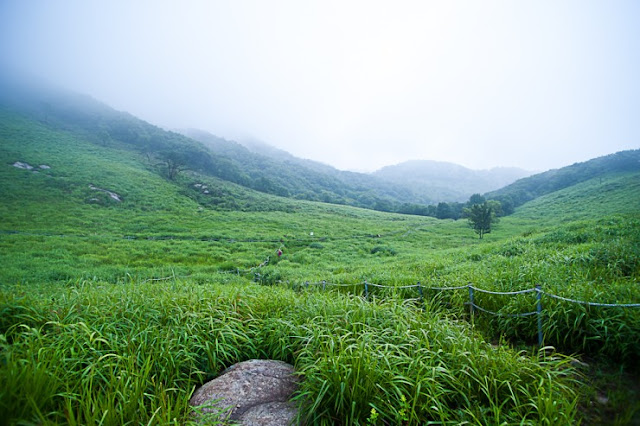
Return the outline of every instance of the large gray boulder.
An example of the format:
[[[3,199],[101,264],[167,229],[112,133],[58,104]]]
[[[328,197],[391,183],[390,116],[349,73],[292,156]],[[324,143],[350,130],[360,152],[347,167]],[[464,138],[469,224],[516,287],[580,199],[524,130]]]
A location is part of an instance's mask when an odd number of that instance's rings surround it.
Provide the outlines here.
[[[298,378],[295,374],[293,366],[281,361],[269,360],[250,360],[233,365],[226,370],[218,377],[206,383],[195,392],[190,401],[201,423],[226,421],[247,426],[282,426],[292,424],[297,414],[297,409],[289,400],[293,393],[297,390]]]

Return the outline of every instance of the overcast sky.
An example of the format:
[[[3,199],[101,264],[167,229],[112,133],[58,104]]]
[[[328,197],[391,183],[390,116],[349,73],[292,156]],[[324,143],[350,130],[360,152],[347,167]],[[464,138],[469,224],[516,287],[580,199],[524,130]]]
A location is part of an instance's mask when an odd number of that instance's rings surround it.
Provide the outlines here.
[[[559,167],[625,149],[640,148],[640,1],[601,0],[469,1],[231,0],[227,1],[57,0],[0,0],[0,64],[29,70],[63,86],[79,91],[164,128],[200,128],[229,139],[259,139],[299,156],[328,163],[342,169],[368,171],[411,159],[450,161],[476,169],[510,165],[536,171]]]

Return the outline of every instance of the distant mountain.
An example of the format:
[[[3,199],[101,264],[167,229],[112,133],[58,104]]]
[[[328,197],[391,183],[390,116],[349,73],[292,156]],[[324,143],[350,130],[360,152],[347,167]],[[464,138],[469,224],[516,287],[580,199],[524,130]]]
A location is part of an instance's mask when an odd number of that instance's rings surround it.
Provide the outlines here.
[[[340,171],[329,165],[315,161],[296,157],[286,151],[274,147],[264,142],[254,139],[248,139],[238,142],[255,154],[259,154],[285,164],[293,164],[336,177],[348,184],[356,182],[361,185],[367,180],[366,176],[372,176],[381,180],[400,185],[410,190],[418,200],[425,201],[429,204],[436,204],[440,202],[465,202],[473,193],[483,193],[500,188],[512,183],[521,178],[533,174],[533,172],[517,168],[500,167],[489,170],[474,170],[452,163],[423,160],[408,161],[397,165],[387,166],[373,173],[363,173]],[[200,141],[207,132],[192,130],[181,133]],[[211,141],[220,138],[211,135]]]
[[[165,178],[196,198],[202,196],[194,193],[194,179],[216,178],[246,189],[284,197],[368,208],[383,211],[457,218],[470,194],[487,192],[487,187],[497,187],[527,173],[516,169],[495,169],[488,171],[473,171],[454,164],[416,161],[385,168],[373,174],[340,171],[328,165],[295,157],[288,153],[255,141],[247,146],[198,130],[185,130],[180,133],[167,131],[124,112],[117,111],[91,97],[45,86],[25,86],[0,78],[0,111],[13,117],[17,115],[57,133],[63,132],[86,144],[114,154],[123,153],[138,159],[150,171]],[[518,180],[505,188],[488,193],[487,197],[501,200],[506,205],[519,205],[538,196],[560,189],[608,171],[638,169],[638,150],[621,153]],[[256,208],[234,200],[235,189],[208,191],[206,205],[215,208]],[[442,201],[447,202],[452,213],[446,214]],[[248,196],[244,198],[259,200],[260,197]],[[10,127],[9,122],[0,124]],[[17,157],[13,161],[24,161]]]
[[[107,148],[133,151],[146,160],[149,166],[176,183],[180,183],[181,172],[200,173],[225,180],[261,192],[286,197],[369,208],[384,211],[400,211],[402,206],[413,208],[417,205],[427,206],[431,200],[418,196],[404,186],[364,174],[338,171],[332,167],[287,155],[283,156],[271,153],[272,157],[252,151],[238,143],[220,138],[206,132],[191,130],[185,131],[189,136],[164,130],[124,112],[119,112],[88,96],[67,91],[55,87],[23,85],[0,78],[0,107],[18,112],[53,129],[67,131],[91,143]]]
[[[453,163],[423,160],[406,161],[397,165],[385,167],[373,173],[373,175],[389,181],[404,184],[417,194],[439,201],[466,201],[474,193],[484,193],[501,188],[533,173],[522,169],[502,167],[488,170],[473,170]]]
[[[563,168],[551,170],[521,179],[503,188],[485,194],[486,198],[499,200],[504,204],[516,207],[537,198],[581,183],[594,178],[611,176],[615,174],[640,171],[640,149],[623,151],[605,156],[600,157],[584,162],[577,163]]]
[[[297,157],[288,152],[273,146],[265,142],[255,139],[243,139],[238,142],[253,152],[269,157],[275,160],[297,164],[322,173],[327,173],[333,175],[340,175],[341,171],[327,164],[308,159]]]
[[[182,134],[202,143],[216,155],[223,156],[232,163],[234,167],[246,174],[251,181],[250,187],[268,193],[300,199],[358,206],[384,211],[396,211],[402,204],[411,204],[428,205],[432,200],[417,195],[403,185],[387,181],[365,174],[341,171],[327,165],[309,160],[300,159],[290,154],[264,144],[253,145],[251,149],[239,143],[223,139],[202,130],[187,129],[181,130]]]
[[[299,158],[284,150],[280,149],[260,140],[253,138],[245,138],[238,140],[238,143],[248,148],[250,151],[267,156],[271,158],[279,160],[300,161],[306,161],[331,168],[330,166],[314,162],[311,160],[304,160]]]
[[[236,141],[224,139],[206,131],[198,129],[178,129],[177,132],[195,140],[202,142],[215,153],[230,157],[240,162],[249,162],[248,158],[269,164],[273,161],[281,165],[290,165],[292,164],[313,170],[317,172],[335,175],[340,172],[332,166],[311,160],[298,158],[286,151],[280,149],[261,141],[255,139]]]

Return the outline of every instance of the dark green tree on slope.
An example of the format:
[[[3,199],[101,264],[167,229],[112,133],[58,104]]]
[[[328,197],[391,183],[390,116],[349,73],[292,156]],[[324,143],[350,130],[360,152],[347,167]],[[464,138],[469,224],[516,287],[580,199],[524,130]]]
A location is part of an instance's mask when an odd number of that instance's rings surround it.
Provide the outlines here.
[[[489,202],[485,201],[480,204],[473,204],[469,207],[464,209],[464,216],[468,218],[469,224],[479,236],[481,240],[485,234],[491,233],[492,225],[498,221],[496,214],[496,207],[495,202]]]
[[[167,178],[172,181],[175,180],[179,173],[186,168],[188,162],[184,154],[180,152],[167,150],[159,153],[158,156],[161,161],[160,165],[164,166]]]

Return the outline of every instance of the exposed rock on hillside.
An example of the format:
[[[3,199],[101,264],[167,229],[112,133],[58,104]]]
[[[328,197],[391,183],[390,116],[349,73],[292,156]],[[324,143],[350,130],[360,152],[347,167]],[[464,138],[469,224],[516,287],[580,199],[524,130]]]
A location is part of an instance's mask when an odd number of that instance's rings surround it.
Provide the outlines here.
[[[33,170],[35,167],[25,162],[16,161],[11,165],[14,167],[26,170]],[[42,164],[38,166],[39,169],[46,170],[51,169],[51,167],[45,164]]]
[[[90,183],[89,187],[91,190],[98,191],[108,194],[112,199],[118,202],[122,201],[121,197],[117,193],[97,187],[91,184]]]
[[[13,165],[14,167],[27,170],[32,170],[34,167],[27,163],[23,162],[16,161]]]

